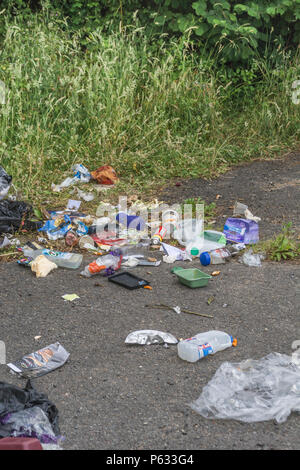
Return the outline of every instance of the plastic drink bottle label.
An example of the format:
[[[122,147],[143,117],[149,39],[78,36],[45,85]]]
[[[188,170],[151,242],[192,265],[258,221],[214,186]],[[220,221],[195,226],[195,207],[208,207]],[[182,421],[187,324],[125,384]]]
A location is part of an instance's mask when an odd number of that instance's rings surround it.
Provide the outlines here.
[[[211,345],[208,343],[202,343],[204,344],[199,344],[197,345],[198,351],[199,359],[213,353],[213,349]],[[185,340],[185,341],[189,342],[190,341],[197,341],[197,338],[193,337]]]
[[[72,253],[68,253],[56,251],[45,249],[42,252],[42,254],[46,256],[50,256],[63,259],[69,259],[72,257]]]

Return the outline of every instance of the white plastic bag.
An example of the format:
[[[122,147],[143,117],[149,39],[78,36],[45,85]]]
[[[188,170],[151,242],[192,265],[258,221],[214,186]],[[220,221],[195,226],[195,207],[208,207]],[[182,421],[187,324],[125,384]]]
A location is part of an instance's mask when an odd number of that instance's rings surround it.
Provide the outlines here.
[[[300,411],[300,367],[291,356],[277,353],[272,353],[258,360],[247,360],[240,363],[223,363],[217,371],[211,381],[203,388],[201,396],[189,406],[204,417],[212,419],[218,418],[225,419],[234,419],[245,422],[256,422],[274,419],[279,423],[284,422],[292,411]]]

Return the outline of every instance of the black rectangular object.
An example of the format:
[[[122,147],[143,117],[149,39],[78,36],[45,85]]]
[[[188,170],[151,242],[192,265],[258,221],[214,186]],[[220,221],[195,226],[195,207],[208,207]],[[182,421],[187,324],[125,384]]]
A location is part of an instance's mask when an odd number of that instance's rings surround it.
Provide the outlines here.
[[[149,282],[130,273],[126,272],[120,272],[108,277],[108,280],[124,287],[131,290],[150,285]]]

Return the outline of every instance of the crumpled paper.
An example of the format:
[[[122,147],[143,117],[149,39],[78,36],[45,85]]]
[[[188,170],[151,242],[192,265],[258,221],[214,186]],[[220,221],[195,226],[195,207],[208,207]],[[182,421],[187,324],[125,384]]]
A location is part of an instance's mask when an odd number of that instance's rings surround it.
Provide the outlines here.
[[[46,277],[52,270],[57,268],[57,265],[49,260],[43,255],[39,255],[31,264],[31,270],[36,273],[36,277]]]

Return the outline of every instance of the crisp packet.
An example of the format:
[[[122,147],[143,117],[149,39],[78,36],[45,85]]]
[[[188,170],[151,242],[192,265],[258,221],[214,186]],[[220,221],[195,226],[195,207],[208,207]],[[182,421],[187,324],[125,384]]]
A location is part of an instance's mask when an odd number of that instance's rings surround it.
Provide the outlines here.
[[[24,356],[19,360],[12,363],[8,363],[7,365],[11,370],[13,372],[23,377],[28,378],[33,378],[41,376],[46,374],[60,367],[65,364],[69,357],[69,354],[63,347],[59,342],[57,342],[30,354]]]

